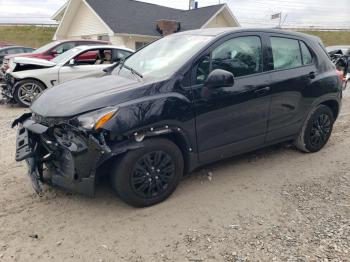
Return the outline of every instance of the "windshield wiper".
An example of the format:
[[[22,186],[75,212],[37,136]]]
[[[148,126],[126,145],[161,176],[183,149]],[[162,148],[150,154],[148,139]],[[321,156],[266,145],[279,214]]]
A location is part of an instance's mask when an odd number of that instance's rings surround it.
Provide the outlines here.
[[[142,74],[138,72],[134,69],[133,68],[126,65],[125,64],[125,60],[123,60],[120,65],[121,65],[120,67],[120,71],[123,67],[124,68],[128,69],[131,73],[140,77],[141,78],[143,78],[143,75]]]

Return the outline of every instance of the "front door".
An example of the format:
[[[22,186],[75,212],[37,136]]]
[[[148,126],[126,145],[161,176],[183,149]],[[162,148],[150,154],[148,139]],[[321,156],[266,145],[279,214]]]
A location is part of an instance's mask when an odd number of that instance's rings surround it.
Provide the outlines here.
[[[263,144],[267,129],[267,122],[269,110],[270,100],[269,86],[270,78],[269,74],[263,72],[263,61],[265,56],[261,36],[257,35],[242,35],[226,39],[219,43],[200,58],[194,69],[194,77],[195,84],[192,88],[196,113],[196,126],[199,157],[199,162],[207,162],[216,160],[230,156],[259,146]],[[235,77],[234,86],[211,89],[205,86],[205,81],[209,73],[216,69],[222,69],[233,73]]]
[[[98,49],[86,51],[78,55],[74,59],[74,64],[69,64],[69,62],[60,68],[59,73],[59,83],[62,83],[66,81],[91,76],[96,76],[103,75],[103,69],[110,67],[112,62],[112,58],[111,49]]]

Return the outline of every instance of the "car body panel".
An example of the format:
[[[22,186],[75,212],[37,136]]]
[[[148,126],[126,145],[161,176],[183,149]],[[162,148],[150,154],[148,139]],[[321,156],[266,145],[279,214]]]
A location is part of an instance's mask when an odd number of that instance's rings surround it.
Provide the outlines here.
[[[333,111],[336,117],[341,105],[342,90],[340,80],[333,65],[322,48],[318,38],[298,33],[267,29],[207,29],[177,33],[177,37],[187,34],[194,35],[213,35],[213,40],[195,54],[178,70],[171,77],[164,79],[143,78],[132,73],[128,76],[108,75],[98,78],[90,78],[68,81],[43,93],[31,106],[32,115],[19,118],[14,124],[20,124],[31,118],[38,123],[48,126],[53,134],[47,132],[43,135],[36,135],[29,132],[38,145],[47,148],[53,154],[63,148],[68,149],[67,161],[53,157],[52,163],[60,162],[60,175],[66,179],[66,183],[55,183],[76,192],[81,192],[81,187],[85,183],[83,179],[95,179],[97,168],[111,158],[123,153],[143,147],[143,139],[159,136],[170,139],[179,145],[184,158],[187,172],[202,165],[278,142],[292,140],[296,138],[303,123],[313,109],[322,103],[334,105]],[[216,46],[226,40],[239,35],[261,35],[263,46],[263,72],[256,74],[236,78],[233,86],[218,87],[210,90],[204,85],[196,85],[193,78],[193,69],[197,61]],[[271,33],[302,40],[315,51],[318,60],[312,65],[278,72],[270,69],[269,48],[267,38]],[[111,107],[117,112],[100,130],[87,131],[77,124],[78,118],[85,113],[92,113],[98,110],[105,110]],[[55,129],[62,129],[68,133],[67,140],[62,142],[55,134]],[[99,150],[99,156],[93,155],[94,151],[77,152],[78,145]],[[79,170],[78,175],[82,180],[75,181],[71,178],[73,163]],[[315,70],[315,77],[309,78],[310,70]],[[83,166],[89,161],[88,173]],[[87,192],[91,194],[91,187],[87,186]],[[35,166],[38,161],[31,165],[31,171]],[[65,166],[70,168],[65,175]],[[65,145],[68,140],[69,146]]]
[[[51,67],[56,66],[56,62],[55,64],[54,62],[42,59],[29,57],[15,57],[13,60],[14,63],[25,64],[32,65],[36,65],[46,67]]]
[[[38,68],[31,70],[17,71],[13,72],[9,72],[6,74],[15,80],[15,82],[11,88],[13,94],[16,83],[24,79],[34,79],[42,82],[48,89],[58,84],[62,83],[66,81],[89,76],[94,75],[104,75],[103,70],[111,66],[111,64],[91,65],[69,65],[70,60],[76,57],[80,57],[80,54],[85,52],[89,53],[89,50],[100,49],[105,49],[120,50],[130,52],[133,50],[121,48],[116,46],[80,46],[75,53],[68,57],[66,57],[64,61],[56,64],[55,62],[41,59],[19,57],[14,59],[15,64],[17,62],[22,65],[32,65],[37,66],[43,68]],[[8,71],[12,70],[10,68]]]

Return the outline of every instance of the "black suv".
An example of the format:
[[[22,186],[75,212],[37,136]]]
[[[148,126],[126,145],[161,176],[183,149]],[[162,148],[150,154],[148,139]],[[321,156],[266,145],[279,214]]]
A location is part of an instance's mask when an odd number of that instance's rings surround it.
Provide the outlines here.
[[[297,148],[305,152],[317,152],[326,144],[331,134],[334,122],[339,113],[342,95],[341,82],[320,40],[308,35],[278,30],[226,29],[197,30],[174,34],[163,38],[145,47],[109,70],[103,78],[87,78],[67,82],[44,92],[31,106],[31,113],[26,113],[13,122],[13,126],[18,126],[16,161],[26,160],[35,191],[41,193],[41,181],[73,191],[89,195],[94,194],[96,180],[104,169],[110,171],[111,184],[122,200],[134,206],[141,207],[159,203],[171,195],[183,175],[202,165],[269,145],[285,141],[294,142]]]

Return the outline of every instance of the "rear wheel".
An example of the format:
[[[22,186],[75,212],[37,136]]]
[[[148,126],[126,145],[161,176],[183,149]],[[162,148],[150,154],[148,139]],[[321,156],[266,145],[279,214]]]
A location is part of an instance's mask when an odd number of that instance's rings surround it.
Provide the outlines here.
[[[16,102],[20,105],[24,107],[29,107],[35,98],[45,90],[45,86],[40,82],[36,80],[30,79],[26,80],[23,80],[17,83],[15,87],[14,94],[14,98]]]
[[[114,165],[111,176],[112,186],[122,200],[131,205],[137,207],[144,207],[153,205],[161,202],[170,196],[176,188],[183,174],[183,160],[182,153],[176,145],[167,139],[150,139],[144,141],[144,147],[127,153]]]
[[[316,152],[320,150],[325,146],[328,141],[332,131],[334,122],[334,118],[332,110],[328,107],[324,105],[320,105],[312,111],[307,120],[306,120],[297,140],[295,142],[296,147],[302,151],[307,152]]]

